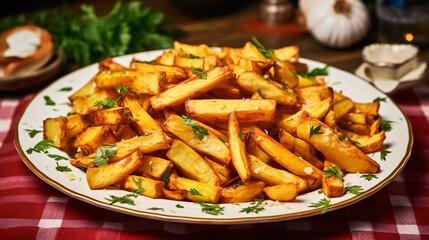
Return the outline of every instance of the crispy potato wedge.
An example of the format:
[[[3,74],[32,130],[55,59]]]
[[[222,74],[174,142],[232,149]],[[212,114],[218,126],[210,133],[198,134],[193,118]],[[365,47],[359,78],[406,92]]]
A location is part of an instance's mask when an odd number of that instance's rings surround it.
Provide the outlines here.
[[[332,108],[334,110],[335,114],[335,119],[338,120],[342,118],[350,112],[353,108],[353,103],[350,99],[346,99],[335,103]]]
[[[323,121],[324,121],[324,123],[328,126],[333,129],[336,129],[337,125],[335,116],[335,112],[334,110],[330,110],[326,115]]]
[[[220,180],[216,173],[210,165],[196,152],[190,147],[183,142],[178,140],[174,140],[169,150],[167,151],[166,155],[169,159],[173,161],[174,163],[185,176],[192,179],[215,186],[220,186]]]
[[[222,188],[219,186],[215,186],[186,178],[178,177],[177,173],[174,170],[170,176],[168,184],[167,184],[170,189],[177,190],[187,190],[186,198],[189,200],[196,202],[196,201],[200,200],[204,202],[215,203],[219,202],[220,198],[222,194]]]
[[[352,110],[356,113],[363,113],[374,116],[377,116],[380,104],[379,102],[363,103],[359,103],[353,102],[354,106],[354,110]]]
[[[372,135],[360,135],[350,131],[343,129],[339,129],[339,130],[345,137],[349,139],[353,142],[357,143],[357,147],[361,149],[364,153],[371,153],[377,151],[381,148],[386,137],[385,134],[384,130],[381,131]]]
[[[95,111],[90,114],[90,120],[95,126],[108,125],[110,126],[125,125],[132,123],[135,120],[129,108],[123,107],[118,107],[116,108],[102,109]]]
[[[316,152],[312,146],[306,142],[299,138],[294,137],[283,129],[280,129],[279,134],[279,139],[281,144],[287,149],[296,155],[303,158],[305,160],[319,169],[323,169],[323,164],[316,156]]]
[[[366,155],[359,149],[347,140],[346,139],[342,140],[339,139],[339,134],[320,121],[310,116],[306,111],[301,117],[300,122],[297,128],[297,136],[309,143],[324,155],[328,159],[333,163],[348,172],[354,173],[358,172],[363,173],[375,173],[379,172],[380,167],[378,163],[377,163]],[[313,131],[316,127],[321,126],[320,130],[321,134],[313,134],[310,138],[310,132],[313,127]]]
[[[236,100],[212,99],[210,100],[188,100],[185,104],[187,114],[191,117],[207,123],[225,123],[228,121],[228,117],[231,112],[235,111],[239,122],[270,122],[273,120],[276,107],[276,101],[267,99],[261,100]]]
[[[132,175],[130,175],[125,178],[125,180],[123,184],[125,190],[134,192],[137,191],[142,190],[140,194],[151,198],[159,198],[163,196],[164,182],[159,181],[144,177],[140,176]]]
[[[86,115],[101,108],[94,105],[108,98],[115,98],[119,95],[118,94],[116,90],[105,90],[96,88],[96,89],[93,93],[83,96],[77,96],[72,102],[73,106],[72,108],[72,112],[81,115]]]
[[[360,124],[367,124],[367,115],[362,113],[347,113],[341,118],[343,119],[350,122]]]
[[[278,201],[290,201],[294,200],[297,196],[299,192],[298,188],[298,184],[294,182],[290,182],[290,183],[266,187],[262,190],[271,200]]]
[[[292,88],[296,87],[298,84],[298,79],[297,77],[285,63],[278,59],[276,59],[276,62],[274,66],[274,79],[278,82],[285,84],[289,87]]]
[[[117,63],[113,61],[114,60],[110,57],[109,57],[99,62],[99,71],[124,71],[128,70],[128,68]]]
[[[250,92],[258,92],[265,99],[272,99],[276,100],[278,104],[287,105],[292,106],[296,104],[297,102],[296,96],[292,89],[288,88],[285,84],[283,85],[276,82],[267,80],[262,76],[257,73],[253,72],[244,72],[238,76],[236,80],[237,84],[244,89]]]
[[[182,68],[174,66],[156,65],[147,63],[134,59],[132,60],[130,67],[132,69],[143,73],[158,72],[165,72],[166,75],[165,82],[170,83],[177,83],[182,81],[188,78],[188,74]]]
[[[164,51],[162,55],[155,59],[155,63],[158,64],[163,65],[170,66],[174,65],[175,58],[177,55],[178,54],[176,50],[172,49],[173,50],[165,51]]]
[[[172,169],[173,165],[174,164],[170,161],[162,158],[151,156],[144,155],[142,159],[142,163],[134,172],[134,174],[145,176],[149,176],[157,180],[161,180],[164,175],[168,170],[168,168]]]
[[[295,91],[297,95],[297,98],[298,102],[304,105],[311,105],[321,101],[325,99],[333,99],[333,90],[331,87],[325,86],[309,86],[311,87],[296,88]]]
[[[94,127],[90,127],[85,130],[78,138],[78,145],[81,149],[84,152],[89,153],[93,153],[96,151],[96,147],[99,146],[103,146],[105,142],[106,143],[113,143],[117,142],[117,140],[111,129],[107,126],[98,126]]]
[[[246,148],[247,152],[256,157],[265,163],[269,164],[271,159],[269,155],[268,155],[262,150],[261,150],[253,139],[254,138],[249,138],[247,139]]]
[[[60,117],[56,118],[49,118],[43,121],[43,138],[48,140],[52,140],[54,146],[60,149],[65,149],[67,146],[68,138],[67,131],[68,133],[67,124],[67,118],[63,117]]]
[[[191,55],[199,57],[207,56],[212,55],[217,55],[217,51],[214,49],[205,44],[195,45],[191,45],[183,43],[177,42],[179,41],[174,41],[174,48],[179,54],[184,55]]]
[[[354,123],[344,120],[340,120],[339,122],[338,120],[338,125],[342,128],[358,134],[363,135],[369,135],[371,132],[371,125],[365,124],[360,124]]]
[[[227,183],[233,178],[234,173],[232,169],[227,167],[227,166],[220,164],[215,161],[212,160],[206,156],[204,156],[204,158],[210,165],[217,174],[219,178],[221,181],[221,186],[225,186],[223,185]]]
[[[223,188],[222,191],[221,202],[224,203],[232,203],[249,202],[263,197],[263,190],[266,185],[266,183],[262,181],[255,181],[251,180],[242,185],[236,187],[232,186],[231,186]]]
[[[121,84],[128,87],[135,92],[139,94],[150,94],[152,95],[160,93],[160,88],[159,83],[166,80],[166,76],[165,72],[147,72],[143,73],[138,71],[129,71],[123,71],[115,72],[103,71],[98,74],[95,80],[95,82],[99,88],[104,89],[113,89]]]
[[[323,181],[322,182],[322,190],[325,195],[329,198],[331,198],[340,197],[344,195],[344,183],[342,178],[339,178],[335,176],[332,176],[328,177],[324,177]],[[329,162],[330,161],[325,160],[324,165],[324,169],[325,171],[331,169],[331,171],[339,172],[342,177],[342,173],[340,168],[334,164]]]
[[[89,167],[86,172],[86,176],[88,184],[91,189],[99,189],[108,186],[121,180],[125,178],[130,174],[136,169],[138,168],[142,161],[142,154],[138,149],[126,157],[119,161],[102,166],[98,167]]]
[[[265,163],[258,158],[252,155],[248,155],[249,165],[250,172],[253,179],[254,178],[265,182],[271,186],[290,183],[290,182],[294,182],[298,183],[298,188],[301,193],[306,190],[308,186],[308,183],[300,177],[293,174],[284,170],[277,169]]]
[[[224,164],[229,164],[231,158],[231,154],[229,149],[227,145],[213,133],[207,129],[207,134],[200,140],[196,134],[194,128],[190,126],[185,125],[183,119],[177,115],[171,115],[164,123],[164,128],[186,143],[191,147],[197,151],[212,157],[217,161]]]
[[[232,158],[232,163],[241,179],[243,183],[250,179],[250,174],[248,165],[248,161],[246,155],[246,151],[243,134],[240,129],[240,128],[235,112],[232,112],[229,117],[228,125],[229,127],[228,131],[229,141],[230,150]],[[241,132],[241,137],[240,135]]]
[[[139,135],[129,126],[131,125],[119,125],[115,127],[115,136],[118,141],[126,140],[132,138],[136,137]]]
[[[276,57],[282,61],[288,61],[292,59],[299,59],[300,55],[299,54],[299,48],[297,45],[293,45],[291,46],[287,46],[282,48],[276,49],[274,49],[274,53]]]
[[[253,127],[252,130],[253,139],[263,151],[265,151],[275,161],[293,173],[300,176],[309,176],[313,178],[320,179],[323,177],[323,173],[317,168],[308,162],[298,157],[285,148],[285,147],[273,139],[263,131],[257,127]]]
[[[90,122],[86,115],[84,116],[76,114],[75,115],[71,115],[66,117],[67,121],[68,137],[71,137],[76,136],[81,133],[87,128],[90,126]]]
[[[158,95],[151,98],[151,103],[152,107],[156,110],[161,110],[166,107],[170,107],[177,106],[185,102],[186,99],[190,98],[195,97],[210,90],[214,87],[221,82],[234,77],[232,69],[227,66],[217,67],[207,72],[207,79],[201,79],[195,76],[190,78],[163,92]]]
[[[165,198],[172,200],[181,201],[185,199],[188,192],[187,190],[168,190],[164,188],[163,190],[163,194]]]

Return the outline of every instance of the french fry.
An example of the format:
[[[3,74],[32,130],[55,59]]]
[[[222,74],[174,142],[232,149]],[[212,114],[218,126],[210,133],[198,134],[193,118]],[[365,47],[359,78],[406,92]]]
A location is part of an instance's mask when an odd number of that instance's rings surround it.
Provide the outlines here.
[[[298,189],[298,184],[294,182],[290,182],[290,183],[266,187],[262,191],[272,200],[279,201],[290,201],[294,200],[297,196],[299,192]]]
[[[251,180],[242,185],[236,187],[232,186],[226,187],[222,189],[222,193],[221,200],[219,200],[223,203],[232,203],[247,202],[262,198],[263,194],[262,195],[263,190],[266,185],[266,183],[262,181],[255,181]]]
[[[165,81],[166,77],[165,72],[155,72],[141,73],[137,71],[122,71],[116,72],[102,71],[96,76],[95,82],[99,88],[104,89],[113,89],[121,84],[128,87],[135,92],[139,94],[152,94],[150,95],[159,94],[160,90],[159,82]]]
[[[371,132],[371,125],[365,124],[360,124],[354,123],[344,120],[340,120],[339,122],[338,120],[338,125],[344,129],[348,130],[355,133],[362,135],[369,135]]]
[[[125,71],[129,69],[113,61],[114,60],[110,57],[107,58],[103,60],[104,61],[99,62],[99,71]]]
[[[338,120],[342,118],[350,112],[353,108],[353,103],[350,99],[346,99],[335,103],[333,106],[333,110],[335,113],[335,119]]]
[[[222,188],[218,186],[215,186],[186,178],[178,177],[177,173],[174,170],[171,175],[167,186],[171,189],[176,190],[187,190],[186,198],[190,200],[195,202],[200,200],[204,202],[215,203],[219,202],[222,192]]]
[[[280,129],[279,134],[279,139],[281,144],[287,149],[296,155],[303,158],[305,160],[319,169],[323,169],[323,164],[320,160],[316,158],[316,153],[313,147],[306,142],[298,138],[294,137],[283,129]]]
[[[277,58],[276,63],[274,66],[274,79],[278,82],[285,84],[289,87],[292,88],[296,87],[298,84],[298,78],[293,73],[289,67],[284,63],[280,60],[278,59]]]
[[[163,194],[164,182],[159,181],[144,177],[134,175],[130,175],[125,178],[125,180],[123,184],[125,190],[134,192],[137,191],[142,190],[140,194],[147,197],[154,198],[159,198],[163,196]]]
[[[274,53],[276,57],[282,61],[288,61],[292,59],[299,59],[299,47],[296,45],[291,45],[293,46],[289,46],[277,49],[274,49]]]
[[[167,107],[172,107],[177,106],[185,102],[186,99],[190,98],[195,97],[214,88],[217,84],[230,78],[234,77],[232,69],[227,66],[217,67],[207,72],[207,79],[201,79],[195,76],[178,84],[172,88],[166,90],[158,95],[151,98],[151,104],[153,108],[157,110],[161,110]]]
[[[95,126],[106,125],[114,126],[121,125],[126,125],[131,123],[134,121],[133,116],[129,108],[123,107],[116,107],[118,108],[103,109],[92,112],[90,116],[90,121],[94,123]]]
[[[322,190],[325,195],[329,198],[331,198],[340,197],[344,195],[344,184],[343,179],[333,175],[334,176],[324,177],[324,178],[322,182]],[[329,170],[334,172],[338,172],[341,177],[342,173],[338,166],[329,162],[329,161],[325,160],[324,165],[324,171]]]
[[[67,119],[64,117],[60,117],[56,118],[53,118],[49,119],[49,118],[43,121],[43,131],[44,139],[52,140],[54,146],[60,149],[65,149],[67,145],[68,140],[67,129]]]
[[[369,115],[376,116],[378,115],[378,111],[380,104],[379,102],[363,103],[361,103],[353,102],[354,106],[354,112],[359,113],[364,113]]]
[[[162,158],[151,156],[146,155],[142,157],[142,164],[134,171],[134,175],[135,174],[146,176],[144,175],[149,176],[157,180],[161,180],[164,175],[168,170],[168,168],[172,169],[173,165],[174,164],[170,161]]]
[[[195,45],[191,45],[183,43],[177,42],[179,41],[174,41],[174,48],[179,54],[184,55],[182,54],[188,55],[192,55],[198,57],[200,57],[212,55],[216,55],[217,51],[209,47],[205,44]]]
[[[102,166],[98,167],[89,167],[86,172],[86,176],[88,184],[91,189],[99,189],[108,186],[125,178],[130,174],[136,169],[138,168],[141,163],[142,154],[138,149],[126,157],[119,161]]]
[[[131,125],[119,125],[115,127],[115,136],[118,141],[126,140],[132,138],[136,137],[139,135],[129,126]]]
[[[96,147],[99,146],[103,146],[105,142],[106,143],[114,143],[118,141],[110,128],[106,126],[97,126],[95,127],[90,127],[88,128],[79,136],[78,140],[78,144],[82,151],[85,152],[89,153],[93,153],[96,151]]]
[[[349,121],[353,123],[362,124],[367,124],[367,115],[362,113],[348,113],[343,116],[343,118],[344,120]]]
[[[246,144],[246,148],[247,152],[256,157],[265,163],[269,164],[271,159],[269,155],[268,155],[262,150],[261,150],[253,139],[254,138],[248,138],[248,140]]]
[[[196,152],[190,147],[181,141],[175,140],[166,154],[167,157],[174,162],[174,163],[185,176],[192,179],[215,186],[220,186],[220,180],[216,173],[210,165]]]
[[[229,127],[228,131],[229,135],[229,142],[230,150],[232,158],[232,162],[236,170],[242,181],[243,182],[247,182],[250,178],[250,174],[248,165],[248,161],[246,156],[246,152],[243,134],[240,129],[240,128],[235,112],[232,112],[229,117],[228,125]],[[239,136],[241,132],[241,137]]]
[[[295,91],[297,95],[297,98],[298,102],[304,105],[311,105],[321,101],[325,99],[333,99],[333,90],[331,87],[325,86],[309,86],[311,87],[296,88]]]
[[[372,135],[360,135],[350,131],[343,129],[339,129],[340,132],[347,138],[356,143],[357,143],[357,147],[361,149],[364,153],[371,153],[376,151],[380,149],[381,148],[386,137],[385,134],[384,130],[381,131]]]
[[[207,123],[225,123],[228,121],[228,117],[231,112],[235,111],[239,122],[271,122],[273,119],[276,107],[276,101],[267,99],[261,100],[236,100],[212,99],[210,100],[188,100],[185,104],[187,114],[191,117]]]
[[[302,178],[284,170],[274,168],[252,155],[248,155],[249,163],[249,167],[252,178],[254,178],[265,182],[271,186],[289,183],[294,182],[298,183],[298,188],[300,192],[302,192],[307,189],[308,185],[307,181],[303,180]]]
[[[366,155],[359,149],[347,140],[340,140],[339,134],[320,121],[312,117],[306,112],[301,116],[300,122],[297,128],[297,136],[309,143],[319,151],[328,159],[333,163],[348,172],[354,173],[358,172],[363,173],[375,173],[379,172],[380,167],[378,163],[377,163]],[[310,135],[311,128],[315,133],[314,129],[318,128],[318,126],[321,126],[319,130],[320,134],[312,134],[310,138]]]
[[[164,188],[162,191],[165,198],[172,200],[181,201],[185,199],[188,192],[187,190],[168,190]]]
[[[272,159],[293,173],[300,176],[309,176],[313,178],[320,179],[322,178],[323,174],[322,172],[311,164],[295,155],[269,136],[263,131],[257,127],[253,127],[252,132],[253,138],[259,147],[269,155],[270,155]]]
[[[296,100],[295,94],[292,89],[288,88],[285,84],[283,85],[273,81],[268,81],[263,77],[257,73],[253,72],[244,72],[238,76],[236,80],[238,85],[244,89],[250,92],[258,92],[263,98],[268,99],[272,99],[276,100],[278,104],[293,106],[297,103],[297,98]]]
[[[130,67],[132,69],[143,73],[158,72],[165,72],[165,82],[170,83],[177,83],[182,81],[188,78],[186,71],[179,67],[173,66],[158,65],[150,64],[134,59],[132,60]]]
[[[215,161],[212,160],[206,156],[204,158],[210,165],[217,174],[219,178],[221,181],[221,186],[223,186],[231,180],[233,176],[233,170],[224,165],[220,164]]]
[[[82,115],[87,115],[94,111],[95,111],[101,108],[94,105],[108,98],[115,98],[119,95],[118,94],[116,90],[105,90],[96,88],[93,93],[87,95],[81,96],[77,96],[73,99],[72,104],[73,104],[72,111],[74,113],[76,113]]]
[[[201,140],[197,135],[195,131],[200,131],[198,130],[194,130],[194,127],[186,126],[183,119],[177,115],[172,115],[165,121],[164,126],[167,130],[186,143],[194,149],[199,152],[208,155],[212,157],[217,161],[224,164],[228,165],[231,159],[231,155],[230,151],[225,143],[214,134],[206,129],[207,132]]]
[[[326,115],[323,121],[324,121],[324,123],[328,126],[333,129],[336,129],[337,124],[336,123],[335,112],[334,110],[330,110]]]

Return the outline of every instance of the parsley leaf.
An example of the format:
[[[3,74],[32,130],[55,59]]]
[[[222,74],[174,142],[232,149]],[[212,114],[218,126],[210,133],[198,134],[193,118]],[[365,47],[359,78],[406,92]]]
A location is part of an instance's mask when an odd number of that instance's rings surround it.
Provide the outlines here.
[[[119,96],[116,100],[117,101],[123,97],[124,97],[124,96],[127,92],[129,88],[128,87],[121,84],[120,85],[114,88],[115,89],[120,91]]]
[[[96,155],[90,159],[93,159],[92,163],[97,167],[105,165],[107,165],[107,164],[109,157],[113,156],[116,154],[117,150],[116,146],[113,143],[112,145],[104,143],[106,144],[104,145],[108,145],[111,147],[97,146],[96,149]]]
[[[33,129],[25,129],[25,132],[26,130],[31,138],[32,138],[39,133],[40,133],[44,131]]]
[[[196,71],[198,72],[202,72],[204,71],[200,68],[197,68],[193,66],[191,68]]]
[[[362,193],[364,189],[363,190],[362,186],[354,185],[353,186],[345,187],[345,190],[350,192],[351,193],[355,195],[358,195]]]
[[[200,205],[202,208],[202,212],[204,212],[208,214],[215,215],[223,215],[224,207],[221,207],[217,204],[207,204],[200,200],[199,199],[196,203]]]
[[[194,71],[191,73],[197,76],[201,79],[203,79],[207,80],[207,73],[197,72],[198,71]]]
[[[313,135],[318,134],[323,134],[323,132],[320,132],[321,126],[321,125],[318,126],[314,128],[314,126],[312,125],[310,125],[310,130],[309,137],[311,138]]]
[[[314,207],[316,208],[324,206],[323,207],[321,212],[321,216],[322,215],[327,212],[329,206],[330,200],[328,200],[325,198],[321,199],[320,198],[319,202],[315,203],[310,203],[312,204],[308,206],[310,207]]]
[[[175,208],[183,208],[185,207],[179,204],[174,205],[177,207]]]
[[[51,154],[46,155],[51,158],[52,158],[57,161],[62,160],[70,160],[66,157],[60,156],[61,155]]]
[[[238,134],[241,140],[244,141],[244,136],[243,132],[240,131],[239,134]]]
[[[45,101],[46,106],[47,105],[56,105],[56,104],[49,96],[45,96],[43,97]]]
[[[360,178],[365,178],[365,180],[370,181],[374,178],[378,178],[378,176],[373,174],[363,174],[365,175],[361,175]]]
[[[342,134],[340,135],[338,135],[339,140],[343,141],[345,138],[346,137]]]
[[[115,102],[115,98],[107,98],[103,100],[98,102],[93,105],[94,107],[98,107],[102,106],[104,110],[105,109],[114,108],[118,107]]]
[[[374,99],[373,102],[386,102],[386,98],[382,98],[378,97]]]
[[[342,180],[343,178],[343,174],[340,169],[336,166],[332,164],[329,164],[329,169],[327,170],[323,170],[323,174],[324,172],[325,174],[324,178],[328,178],[332,176],[333,176]]]
[[[386,157],[390,152],[391,154],[391,151],[385,150],[381,150],[380,155],[380,159],[384,161],[386,161]]]
[[[33,152],[42,153],[40,152],[47,153],[46,149],[48,149],[50,147],[54,147],[53,142],[52,140],[43,140],[39,142],[32,148],[30,148],[26,150],[27,154],[32,154]]]
[[[258,88],[257,91],[260,97],[263,98],[260,88]]]
[[[201,141],[203,139],[205,135],[209,135],[208,131],[204,128],[198,125],[197,122],[196,122],[189,117],[185,115],[182,115],[182,120],[185,126],[192,127],[194,134],[194,139],[196,135]]]
[[[296,73],[299,75],[303,77],[307,78],[311,80],[314,79],[315,76],[327,76],[328,74],[328,65],[327,65],[323,68],[316,68],[314,69],[310,72],[302,72]]]
[[[197,189],[193,188],[192,187],[189,191],[190,194],[193,195],[198,196],[202,196],[202,195]]]
[[[267,49],[261,44],[257,38],[253,36],[251,39],[251,43],[256,47],[258,51],[266,57],[268,58],[272,58],[274,54],[274,50],[272,49]]]
[[[250,203],[250,206],[242,209],[240,212],[246,212],[246,214],[252,213],[252,212],[257,214],[258,213],[261,211],[265,210],[265,208],[260,205],[265,202],[262,200],[264,199],[258,199],[257,202],[254,202]]]
[[[110,201],[110,205],[112,205],[117,202],[125,204],[135,205],[134,200],[129,197],[133,197],[135,198],[139,195],[133,194],[128,194],[126,195],[121,197],[113,196],[115,195],[110,195],[110,198],[112,199],[104,198],[108,201]]]
[[[70,172],[73,170],[71,169],[67,166],[60,166],[57,161],[56,166],[57,164],[56,170],[62,172]]]
[[[241,180],[232,186],[235,188],[239,187],[237,186],[245,185]]]
[[[164,174],[161,179],[161,181],[165,183],[166,185],[169,181],[169,179],[171,172],[171,168],[169,165],[166,169],[165,173]]]
[[[137,180],[134,176],[133,179],[133,180],[136,185],[138,189],[133,190],[133,192],[137,194],[141,194],[141,193],[146,190],[142,187],[142,180],[141,178],[137,178]]]
[[[152,207],[153,208],[149,208],[146,210],[151,210],[158,211],[159,210],[164,211],[164,208]]]
[[[67,91],[65,92],[70,91],[74,88],[70,87],[64,87],[59,90],[60,91]]]
[[[380,123],[379,127],[379,131],[385,130],[383,131],[387,132],[389,131],[392,130],[392,123],[394,123],[393,121],[385,120],[381,120]]]
[[[226,143],[227,139],[225,137],[223,138],[219,138],[222,142]]]

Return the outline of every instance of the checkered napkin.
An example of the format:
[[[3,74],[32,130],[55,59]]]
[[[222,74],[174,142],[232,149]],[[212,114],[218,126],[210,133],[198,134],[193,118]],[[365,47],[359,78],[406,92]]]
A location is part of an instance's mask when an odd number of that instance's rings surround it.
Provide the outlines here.
[[[412,155],[403,171],[387,186],[372,196],[345,208],[322,215],[297,220],[269,223],[238,225],[205,225],[172,223],[144,219],[107,210],[70,198],[42,181],[27,168],[16,152],[14,145],[14,129],[18,116],[32,96],[27,96],[17,99],[0,98],[0,239],[166,239],[263,239],[390,239],[429,239],[429,84],[421,83],[415,87],[397,94],[393,98],[408,116],[411,121],[415,138]]]

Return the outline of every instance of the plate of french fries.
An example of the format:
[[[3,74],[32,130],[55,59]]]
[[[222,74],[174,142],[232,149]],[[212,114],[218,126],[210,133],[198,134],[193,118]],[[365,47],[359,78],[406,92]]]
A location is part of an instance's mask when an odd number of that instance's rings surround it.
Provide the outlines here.
[[[102,208],[142,217],[160,220],[193,223],[239,224],[287,220],[321,214],[353,204],[373,194],[391,181],[403,168],[411,153],[413,138],[409,120],[392,100],[366,82],[351,74],[316,61],[300,58],[298,46],[288,46],[277,49],[266,49],[255,37],[240,48],[221,47],[212,48],[204,44],[192,45],[176,42],[173,49],[152,51],[106,59],[62,77],[41,91],[30,101],[17,122],[15,144],[24,163],[42,180],[70,196]]]

